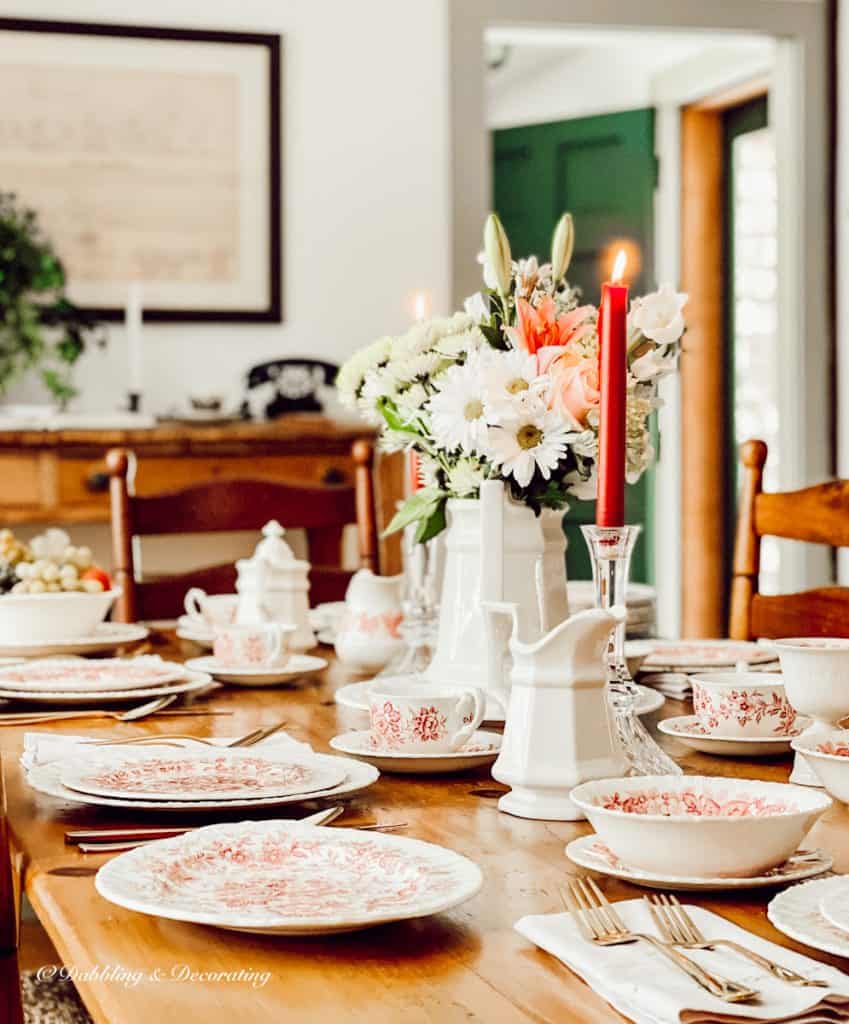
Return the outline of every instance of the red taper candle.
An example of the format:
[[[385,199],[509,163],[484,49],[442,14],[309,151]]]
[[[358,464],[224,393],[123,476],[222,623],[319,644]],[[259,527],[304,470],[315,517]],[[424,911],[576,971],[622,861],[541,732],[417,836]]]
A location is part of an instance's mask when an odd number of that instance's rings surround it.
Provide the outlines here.
[[[596,525],[604,527],[624,526],[625,522],[624,496],[625,478],[626,425],[627,327],[628,286],[621,283],[626,258],[624,250],[620,250],[615,261],[611,281],[603,283],[599,315],[599,383],[600,397],[599,420],[598,491],[596,510]]]
[[[418,454],[411,449],[408,453],[409,494],[413,494],[422,487],[422,483],[420,475]]]

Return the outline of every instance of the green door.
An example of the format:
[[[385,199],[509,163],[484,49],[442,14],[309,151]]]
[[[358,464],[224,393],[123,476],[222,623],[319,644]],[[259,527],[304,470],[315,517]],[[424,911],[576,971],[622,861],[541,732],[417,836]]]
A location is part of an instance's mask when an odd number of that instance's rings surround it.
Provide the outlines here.
[[[657,171],[654,149],[654,109],[632,111],[493,131],[494,205],[506,228],[514,254],[548,260],[552,229],[562,211],[570,210],[575,220],[576,246],[568,277],[571,284],[581,289],[584,301],[598,304],[601,283],[611,271],[611,245],[619,240],[626,242],[632,265],[636,254],[640,266],[628,271],[633,294],[641,294],[653,286],[653,202]],[[626,489],[626,517],[629,523],[643,523],[644,529],[633,559],[631,577],[642,582],[650,578],[652,536],[650,528],[653,474],[649,471],[640,482]],[[564,524],[569,541],[567,560],[570,579],[588,578],[592,573],[580,525],[594,521],[594,502],[575,502],[569,510]]]

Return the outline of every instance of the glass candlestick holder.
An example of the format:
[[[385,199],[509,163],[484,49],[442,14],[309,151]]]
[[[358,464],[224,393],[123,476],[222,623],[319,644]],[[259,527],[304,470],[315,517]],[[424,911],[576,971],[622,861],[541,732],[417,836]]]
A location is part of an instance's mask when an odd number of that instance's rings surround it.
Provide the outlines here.
[[[613,631],[607,667],[608,691],[616,732],[628,764],[628,775],[682,774],[682,770],[659,746],[642,724],[636,712],[639,691],[629,671],[625,654],[625,639],[627,610],[626,595],[631,555],[641,528],[637,526],[605,527],[590,525],[581,527],[591,555],[596,607],[610,611],[620,610],[621,618]]]
[[[440,544],[438,538],[421,544],[414,540],[415,523],[407,527],[404,532],[402,549],[404,572],[402,608],[404,618],[399,630],[405,644],[378,675],[419,675],[429,666],[434,654],[438,628],[438,591]]]

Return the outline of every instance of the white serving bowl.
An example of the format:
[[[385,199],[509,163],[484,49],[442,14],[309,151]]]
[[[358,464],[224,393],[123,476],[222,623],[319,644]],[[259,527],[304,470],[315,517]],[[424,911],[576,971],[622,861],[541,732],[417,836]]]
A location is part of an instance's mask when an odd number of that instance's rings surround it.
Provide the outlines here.
[[[0,597],[0,644],[29,644],[68,641],[91,636],[96,626],[104,620],[121,591],[114,587],[108,591],[97,593],[72,592],[34,594],[7,594]]]
[[[849,730],[837,730],[824,737],[820,735],[798,737],[792,741],[791,746],[795,751],[803,756],[829,794],[844,803],[849,803]],[[846,753],[835,753],[841,747]]]
[[[571,791],[571,799],[585,814],[599,836],[622,861],[643,870],[675,876],[740,878],[758,875],[787,860],[820,815],[833,803],[829,797],[817,790],[756,780],[695,776],[648,776],[596,780],[581,784]]]
[[[692,677],[693,707],[700,724],[707,734],[725,738],[774,738],[792,735],[796,732],[797,711],[787,699],[782,677],[776,674],[748,672],[716,672]]]

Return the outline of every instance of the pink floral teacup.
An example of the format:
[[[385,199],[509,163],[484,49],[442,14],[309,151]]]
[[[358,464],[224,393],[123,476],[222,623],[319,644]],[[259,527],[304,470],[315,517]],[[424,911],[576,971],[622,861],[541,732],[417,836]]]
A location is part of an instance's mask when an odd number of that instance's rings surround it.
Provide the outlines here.
[[[485,694],[480,688],[411,682],[390,678],[375,683],[370,689],[369,700],[371,731],[371,743],[374,748],[414,754],[447,753],[459,750],[469,741],[482,722],[486,706]]]
[[[295,630],[295,626],[275,623],[252,625],[229,625],[219,626],[216,630],[213,648],[214,656],[222,667],[282,667],[289,659],[288,641],[291,635]]]
[[[717,672],[692,677],[693,703],[696,716],[707,734],[725,738],[771,738],[796,735],[799,730],[796,711],[786,698],[782,677],[778,674],[745,672]]]

